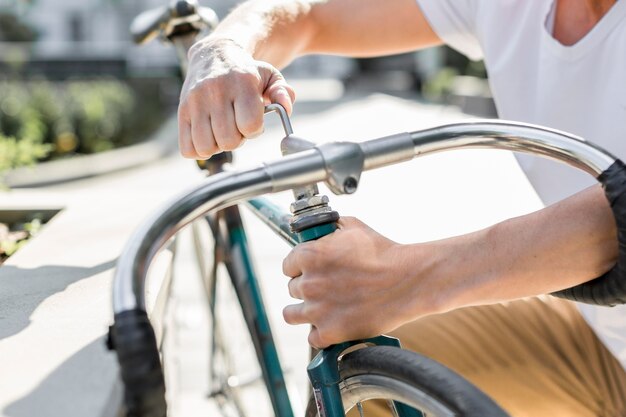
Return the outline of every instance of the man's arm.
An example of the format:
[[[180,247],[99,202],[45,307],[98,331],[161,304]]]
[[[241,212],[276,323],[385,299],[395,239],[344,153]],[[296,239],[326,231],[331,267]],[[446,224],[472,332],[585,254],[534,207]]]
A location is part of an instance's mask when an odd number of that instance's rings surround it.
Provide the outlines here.
[[[427,22],[415,0],[322,0],[291,1],[277,0],[269,1],[265,0],[245,3],[230,14],[207,40],[226,38],[235,40],[257,59],[265,61],[280,69],[300,54],[325,53],[355,56],[374,56],[404,52],[442,43]]]
[[[586,190],[557,204],[527,215],[511,219],[477,232],[440,241],[410,245],[399,245],[383,237],[355,219],[344,219],[338,231],[319,240],[298,245],[286,258],[283,265],[284,273],[292,278],[289,283],[290,295],[304,302],[284,308],[284,319],[291,324],[310,323],[314,326],[308,340],[313,346],[322,347],[342,341],[368,337],[390,331],[407,322],[426,315],[439,313],[466,306],[487,304],[529,296],[549,293],[585,282],[606,272],[616,261],[618,249],[614,217],[600,186]]]
[[[271,102],[279,102],[290,112],[295,95],[277,69],[286,65],[298,56],[310,53],[328,53],[361,56],[381,55],[411,50],[441,43],[428,24],[415,0],[259,0],[245,3],[230,14],[211,35],[195,44],[190,50],[188,73],[182,90],[179,111],[179,142],[181,153],[186,157],[202,159],[222,150],[231,150],[239,146],[246,138],[255,136],[263,129],[263,106]]]

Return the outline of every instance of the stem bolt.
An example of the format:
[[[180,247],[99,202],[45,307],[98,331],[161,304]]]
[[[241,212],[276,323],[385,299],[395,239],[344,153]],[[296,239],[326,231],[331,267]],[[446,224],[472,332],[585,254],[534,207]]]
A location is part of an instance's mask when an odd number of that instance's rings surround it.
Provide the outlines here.
[[[356,178],[352,176],[348,176],[345,180],[343,184],[343,189],[346,194],[351,194],[355,192],[357,188],[358,182]]]

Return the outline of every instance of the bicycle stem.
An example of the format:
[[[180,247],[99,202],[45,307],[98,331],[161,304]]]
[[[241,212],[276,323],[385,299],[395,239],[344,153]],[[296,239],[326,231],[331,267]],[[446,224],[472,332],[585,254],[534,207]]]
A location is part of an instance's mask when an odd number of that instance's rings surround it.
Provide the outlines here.
[[[361,143],[337,142],[320,145],[314,148],[286,156],[278,160],[253,169],[223,173],[211,176],[199,186],[185,193],[147,219],[133,234],[119,258],[113,284],[113,308],[115,314],[134,309],[145,310],[144,288],[148,267],[156,254],[178,230],[210,211],[226,207],[262,194],[278,192],[325,181],[335,194],[349,194],[355,192],[362,171],[375,169],[437,152],[470,148],[493,148],[538,155],[566,163],[597,177],[614,163],[616,158],[606,151],[575,136],[559,131],[531,125],[502,121],[477,121],[448,125],[375,139]]]

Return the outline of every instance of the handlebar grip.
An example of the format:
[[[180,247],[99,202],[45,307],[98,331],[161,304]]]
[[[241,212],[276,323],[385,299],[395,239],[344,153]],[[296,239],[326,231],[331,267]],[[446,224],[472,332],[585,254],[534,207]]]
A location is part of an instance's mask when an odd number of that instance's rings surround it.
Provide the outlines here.
[[[167,413],[167,408],[165,400],[165,384],[155,334],[145,311],[136,309],[115,314],[114,325],[110,327],[108,344],[110,348],[116,351],[121,372],[121,376],[124,386],[124,400],[127,417],[165,417]]]
[[[609,306],[614,306],[620,304],[626,304],[626,166],[621,160],[617,160],[597,178],[602,185],[614,215],[617,227],[619,248],[618,259],[616,265],[604,275],[580,285],[553,293],[557,297],[590,304]]]
[[[196,33],[202,30],[207,29],[213,30],[217,25],[219,20],[217,15],[211,8],[198,6],[197,1],[187,0],[179,0],[171,2],[169,6],[162,6],[147,10],[135,17],[131,23],[130,30],[133,41],[137,44],[143,44],[160,35],[164,38],[171,38],[178,34]]]
[[[157,36],[162,25],[169,19],[170,13],[168,7],[162,6],[145,11],[134,18],[131,24],[130,30],[133,40],[137,44],[142,44],[146,43]]]

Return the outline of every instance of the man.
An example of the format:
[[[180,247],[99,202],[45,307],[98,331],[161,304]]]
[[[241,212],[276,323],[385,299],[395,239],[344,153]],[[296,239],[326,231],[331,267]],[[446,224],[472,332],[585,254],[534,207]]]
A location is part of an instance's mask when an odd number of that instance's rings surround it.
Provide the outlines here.
[[[587,185],[588,179],[549,163],[521,160],[526,172],[545,202],[562,201],[536,213],[504,222],[481,231],[443,241],[412,245],[396,245],[355,219],[342,219],[339,231],[318,241],[298,246],[284,261],[284,273],[290,277],[289,293],[304,302],[286,307],[283,314],[288,323],[312,323],[309,343],[319,346],[396,330],[406,345],[442,361],[482,388],[514,416],[626,416],[626,310],[622,306],[614,309],[582,308],[586,321],[573,303],[547,298],[534,298],[500,304],[495,303],[548,293],[593,279],[613,266],[617,254],[615,224],[602,190],[596,186],[575,194]],[[179,112],[179,144],[184,156],[203,159],[221,150],[232,150],[262,130],[264,103],[279,102],[290,112],[295,95],[278,70],[300,54],[327,53],[368,56],[408,51],[445,42],[474,59],[484,58],[499,114],[504,118],[545,125],[576,133],[626,159],[626,83],[626,3],[613,0],[389,0],[269,1],[248,2],[234,11],[214,33],[191,48],[189,72],[181,96]]]

